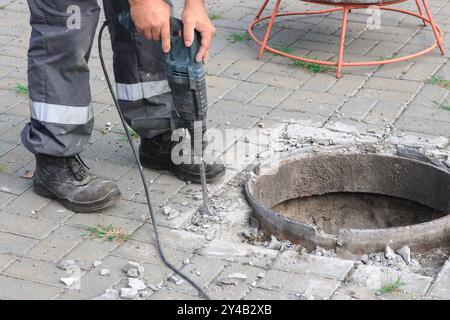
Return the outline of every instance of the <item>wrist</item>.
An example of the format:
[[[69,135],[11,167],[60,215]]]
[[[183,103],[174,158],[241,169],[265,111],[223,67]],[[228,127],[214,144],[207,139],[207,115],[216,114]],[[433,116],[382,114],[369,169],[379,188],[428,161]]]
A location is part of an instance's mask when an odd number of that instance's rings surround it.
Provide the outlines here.
[[[200,4],[204,5],[204,0],[185,0],[185,6],[196,4]]]
[[[151,0],[128,0],[130,6],[138,5],[149,1]]]

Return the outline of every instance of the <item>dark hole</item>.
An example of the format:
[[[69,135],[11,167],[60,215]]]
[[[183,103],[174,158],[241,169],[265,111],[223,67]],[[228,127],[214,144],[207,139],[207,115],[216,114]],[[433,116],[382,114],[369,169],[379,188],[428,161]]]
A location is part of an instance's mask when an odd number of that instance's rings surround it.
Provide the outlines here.
[[[406,226],[425,222],[437,219],[446,215],[446,214],[421,204],[412,201],[389,196],[363,193],[331,193],[329,194],[293,199],[281,203],[273,207],[272,210],[292,219],[305,223],[314,225],[320,230],[326,233],[337,234],[340,229],[375,229]]]

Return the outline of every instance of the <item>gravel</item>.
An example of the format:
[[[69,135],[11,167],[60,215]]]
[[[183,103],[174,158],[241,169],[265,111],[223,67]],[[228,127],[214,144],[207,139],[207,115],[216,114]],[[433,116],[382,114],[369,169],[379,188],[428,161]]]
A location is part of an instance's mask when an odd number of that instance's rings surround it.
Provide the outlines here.
[[[128,281],[128,285],[129,287],[138,291],[141,291],[147,288],[147,287],[143,281],[139,279],[133,278],[129,278]]]
[[[117,290],[111,289],[107,289],[103,294],[93,299],[94,300],[116,300],[119,298],[119,294]]]
[[[67,270],[71,267],[75,265],[75,261],[71,260],[62,260],[56,265],[58,269]]]
[[[107,276],[111,274],[110,270],[108,269],[101,269],[99,273],[101,276]]]
[[[403,246],[402,248],[397,251],[397,252],[402,258],[405,262],[406,263],[409,265],[411,264],[411,251],[409,246]]]
[[[137,290],[132,288],[121,288],[120,291],[120,297],[123,299],[132,300],[130,299],[135,299],[137,298],[139,294]]]

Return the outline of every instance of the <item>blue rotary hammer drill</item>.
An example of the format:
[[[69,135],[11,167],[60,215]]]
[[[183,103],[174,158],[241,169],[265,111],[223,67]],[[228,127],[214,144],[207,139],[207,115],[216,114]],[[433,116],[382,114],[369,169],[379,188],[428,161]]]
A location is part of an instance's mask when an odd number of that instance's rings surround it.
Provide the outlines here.
[[[191,148],[199,161],[203,196],[202,214],[212,214],[209,210],[209,202],[206,179],[205,166],[205,162],[203,156],[203,152],[206,145],[205,137],[206,127],[207,99],[206,88],[205,71],[203,62],[196,62],[195,58],[200,48],[200,34],[196,31],[191,47],[186,47],[183,35],[183,25],[182,21],[174,17],[170,17],[171,50],[166,56],[166,69],[167,79],[172,92],[176,112],[179,116],[175,124],[176,128],[187,128],[191,137]],[[118,15],[118,20],[121,25],[133,32],[136,30],[129,12],[123,12]]]

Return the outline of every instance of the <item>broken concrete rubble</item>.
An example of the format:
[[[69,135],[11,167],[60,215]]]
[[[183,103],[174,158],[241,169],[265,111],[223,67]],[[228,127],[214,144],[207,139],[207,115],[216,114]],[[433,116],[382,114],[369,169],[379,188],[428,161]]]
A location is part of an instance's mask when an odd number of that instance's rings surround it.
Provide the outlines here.
[[[57,266],[56,264],[57,268],[64,270],[68,270],[71,267],[75,265],[75,261],[71,260],[63,260],[59,262],[58,261]]]
[[[144,274],[144,267],[139,265],[139,263],[131,261],[129,261],[127,265],[122,268],[124,269],[122,269],[127,275],[128,276],[134,278],[142,277]]]
[[[132,288],[121,288],[120,291],[120,298],[129,300],[137,298],[139,294],[137,290]]]
[[[397,252],[403,259],[408,265],[411,264],[411,251],[409,246],[406,245],[404,246],[398,250],[397,251]]]
[[[110,270],[108,269],[101,269],[99,273],[101,276],[107,276],[111,274]]]
[[[103,294],[93,299],[94,300],[118,300],[119,298],[119,294],[117,290],[111,289],[107,289]]]
[[[128,281],[128,285],[129,287],[138,291],[140,291],[146,289],[147,286],[145,284],[142,280],[135,278],[129,278]]]

